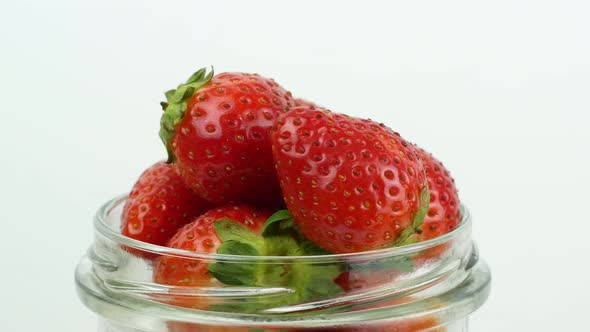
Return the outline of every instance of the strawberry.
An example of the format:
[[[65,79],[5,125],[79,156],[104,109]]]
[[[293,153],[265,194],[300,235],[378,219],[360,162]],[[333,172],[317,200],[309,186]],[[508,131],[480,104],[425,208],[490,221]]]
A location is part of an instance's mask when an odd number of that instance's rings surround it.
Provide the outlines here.
[[[210,210],[182,228],[166,243],[168,247],[203,253],[217,253],[222,243],[215,226],[214,222],[228,220],[238,223],[256,234],[260,234],[263,226],[270,214],[265,211],[260,211],[246,205],[228,205]],[[174,257],[162,257],[158,260],[154,274],[154,280],[159,283],[171,285],[193,286],[208,285],[212,282],[212,277],[205,262]]]
[[[135,184],[125,203],[122,218],[121,231],[123,235],[142,241],[158,245],[164,245],[177,230],[203,212],[210,208],[210,204],[199,197],[188,188],[172,166],[162,162],[158,162],[143,172]]]
[[[421,233],[418,235],[419,241],[428,240],[449,232],[457,226],[461,219],[460,204],[457,190],[453,179],[447,169],[434,157],[429,153],[418,147],[417,152],[423,162],[430,192],[430,201],[428,211],[421,226]]]
[[[269,131],[279,113],[293,105],[292,95],[273,80],[255,74],[235,73],[224,73],[213,76],[213,71],[207,74],[204,68],[197,72],[175,90],[166,92],[167,102],[161,103],[165,111],[161,119],[160,136],[167,148],[170,162],[176,163],[179,172],[189,186],[201,197],[218,205],[230,203],[247,202],[263,206],[281,206],[279,184],[274,170],[269,139]]]
[[[213,209],[198,217],[191,223],[180,229],[168,243],[169,247],[203,253],[216,253],[223,243],[218,234],[218,222],[231,221],[242,225],[256,234],[260,234],[263,226],[269,215],[267,211],[260,211],[245,205],[228,205]],[[170,256],[161,256],[156,263],[154,271],[154,282],[175,286],[214,286],[218,283],[210,272],[208,262],[193,259]],[[205,310],[216,303],[217,299],[180,296],[173,296],[166,300],[168,304]],[[239,331],[228,327],[204,326],[181,322],[168,322],[168,330],[172,332],[207,331]]]
[[[381,124],[309,107],[296,107],[281,116],[271,134],[273,154],[285,202],[299,229],[308,239],[326,250],[337,253],[357,252],[405,244],[420,226],[428,205],[428,189],[422,164],[413,146],[405,141],[399,134]]]
[[[174,295],[164,301],[171,304],[202,309],[215,305],[215,310],[254,312],[261,309],[325,297],[342,293],[341,289],[333,281],[342,271],[339,265],[313,266],[308,263],[288,264],[282,261],[274,262],[257,262],[257,258],[251,256],[298,256],[321,255],[327,253],[309,241],[300,237],[288,211],[281,210],[269,217],[269,213],[244,205],[228,205],[205,213],[181,229],[177,233],[168,243],[169,247],[207,254],[245,255],[251,257],[243,261],[210,261],[172,256],[161,256],[155,264],[153,279],[157,283],[176,286],[220,286],[220,283],[235,286],[268,287],[288,287],[294,292],[275,297],[255,299],[242,304],[228,304],[217,298],[198,299]]]

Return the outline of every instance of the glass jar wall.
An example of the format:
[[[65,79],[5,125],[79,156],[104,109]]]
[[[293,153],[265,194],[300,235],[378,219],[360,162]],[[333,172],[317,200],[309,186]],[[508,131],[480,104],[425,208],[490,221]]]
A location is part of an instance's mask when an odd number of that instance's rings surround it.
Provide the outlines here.
[[[95,219],[95,240],[76,268],[76,284],[82,302],[99,315],[99,332],[185,332],[218,331],[254,332],[321,331],[345,332],[468,331],[468,316],[484,303],[490,291],[490,273],[486,264],[480,258],[471,237],[471,216],[463,206],[463,220],[455,230],[438,238],[406,246],[360,253],[316,256],[244,256],[197,253],[153,245],[131,239],[120,234],[120,218],[125,196],[112,200],[99,209]],[[226,264],[240,268],[261,270],[279,277],[260,285],[250,286],[229,285],[214,281],[202,285],[164,284],[153,281],[154,267],[164,261],[188,267],[206,266],[212,264]],[[295,289],[289,281],[295,273],[325,273],[325,280],[332,280],[335,274],[339,291],[328,292],[335,285],[318,283],[309,289]]]

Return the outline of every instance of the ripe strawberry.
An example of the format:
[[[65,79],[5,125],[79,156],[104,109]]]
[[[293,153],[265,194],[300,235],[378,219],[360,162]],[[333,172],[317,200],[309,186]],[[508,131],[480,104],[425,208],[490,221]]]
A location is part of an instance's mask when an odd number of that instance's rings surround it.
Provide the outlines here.
[[[459,198],[453,179],[447,169],[434,157],[429,153],[418,147],[417,152],[421,158],[425,169],[430,192],[430,199],[429,208],[421,228],[422,232],[418,235],[419,241],[422,241],[434,238],[450,231],[456,227],[460,221],[461,217]]]
[[[121,231],[123,235],[142,241],[158,245],[164,245],[177,230],[203,212],[210,208],[210,204],[197,196],[187,187],[172,165],[168,165],[163,162],[158,162],[143,172],[134,186],[125,204],[122,219]]]
[[[286,204],[301,232],[310,240],[322,248],[336,253],[357,252],[404,244],[420,225],[428,205],[428,193],[423,166],[413,147],[391,129],[368,120],[364,120],[309,107],[296,107],[280,117],[271,137],[274,158]]]
[[[174,305],[204,309],[214,305],[216,310],[232,312],[255,312],[266,308],[312,300],[342,293],[342,289],[333,281],[342,271],[341,267],[335,264],[323,266],[311,265],[309,263],[287,264],[281,261],[273,263],[249,259],[229,262],[222,260],[215,261],[194,259],[171,256],[161,256],[155,264],[154,282],[175,286],[222,286],[218,283],[237,286],[266,287],[287,287],[294,291],[288,295],[256,299],[249,302],[228,304],[213,298],[197,298],[184,296],[173,292],[164,302]],[[230,205],[209,211],[181,229],[168,243],[169,247],[203,253],[254,256],[298,256],[321,255],[327,253],[299,235],[289,213],[285,210],[279,211],[269,217],[269,213],[243,205],[234,206]]]
[[[223,207],[212,209],[198,217],[192,222],[180,229],[167,243],[168,247],[203,253],[217,253],[222,243],[215,226],[216,221],[230,220],[240,224],[256,234],[260,234],[263,226],[271,213],[258,210],[246,205],[228,205]],[[165,256],[158,259],[154,273],[154,280],[158,283],[170,285],[193,286],[211,285],[213,278],[208,269],[209,264],[201,261],[175,257]]]
[[[293,99],[290,92],[286,91],[273,80],[255,74],[235,73],[224,73],[213,76],[213,71],[205,76],[205,69],[201,69],[176,89],[166,93],[168,102],[162,104],[165,110],[161,120],[161,128],[160,135],[168,150],[169,160],[175,162],[181,175],[189,186],[201,197],[216,204],[248,202],[263,206],[268,205],[273,206],[280,205],[280,190],[273,165],[269,139],[269,131],[279,113],[293,105]]]

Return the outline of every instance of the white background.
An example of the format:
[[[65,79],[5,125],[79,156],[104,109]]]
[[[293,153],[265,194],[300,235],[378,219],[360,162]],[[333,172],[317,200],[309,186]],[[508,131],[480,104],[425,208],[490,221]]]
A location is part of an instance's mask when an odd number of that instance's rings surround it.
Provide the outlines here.
[[[97,207],[113,196],[129,190],[141,170],[165,155],[157,135],[162,93],[188,77],[197,68],[212,64],[219,71],[247,71],[273,77],[292,92],[338,111],[382,121],[441,158],[455,176],[462,198],[474,214],[474,231],[481,253],[493,269],[493,291],[487,304],[472,317],[472,331],[587,331],[590,211],[589,205],[590,165],[590,6],[585,1],[395,1],[385,2],[273,1],[207,2],[187,1],[19,1],[0,4],[0,152],[1,280],[0,317],[2,331],[94,331],[96,317],[79,303],[74,290],[73,272],[76,263],[92,240],[91,219]]]

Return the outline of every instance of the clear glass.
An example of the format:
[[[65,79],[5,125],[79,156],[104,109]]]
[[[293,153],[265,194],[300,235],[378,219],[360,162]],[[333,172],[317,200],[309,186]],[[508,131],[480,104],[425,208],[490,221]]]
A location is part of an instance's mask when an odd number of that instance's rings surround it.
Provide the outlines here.
[[[462,206],[463,219],[457,228],[441,237],[407,246],[360,253],[316,256],[267,257],[205,254],[153,245],[131,239],[120,234],[120,217],[126,197],[120,197],[110,201],[100,208],[95,218],[95,241],[76,268],[76,282],[79,295],[83,303],[99,315],[99,331],[120,332],[187,332],[208,331],[267,332],[308,331],[359,332],[379,331],[383,332],[434,331],[456,332],[468,330],[468,316],[484,303],[489,293],[491,280],[489,269],[479,256],[471,237],[471,218],[468,210]],[[356,272],[355,277],[342,282],[352,290],[347,293],[298,301],[291,289],[280,281],[267,287],[252,287],[232,286],[216,283],[201,287],[173,286],[155,283],[152,278],[154,262],[164,256],[175,257],[185,264],[219,263],[274,267],[286,270],[295,264],[309,264],[312,268],[332,266]],[[366,280],[362,288],[354,290],[359,278]]]

